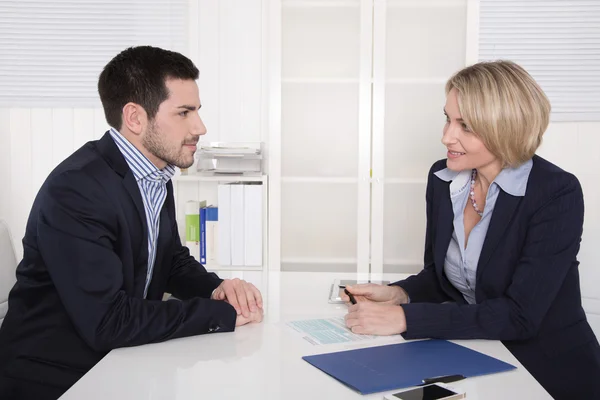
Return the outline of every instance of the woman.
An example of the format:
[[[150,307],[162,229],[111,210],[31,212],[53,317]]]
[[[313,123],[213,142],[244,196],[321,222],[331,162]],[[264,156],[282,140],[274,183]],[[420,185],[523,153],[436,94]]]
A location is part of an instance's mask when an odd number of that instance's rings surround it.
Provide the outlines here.
[[[460,71],[447,82],[444,112],[446,116],[442,142],[448,148],[447,159],[436,162],[429,172],[426,194],[427,222],[424,268],[419,274],[387,286],[355,285],[347,288],[358,300],[349,309],[345,322],[354,333],[384,335],[401,334],[407,339],[425,338],[502,340],[505,345],[555,399],[600,399],[600,346],[586,319],[581,303],[577,256],[582,232],[584,208],[582,190],[576,177],[535,155],[549,120],[550,104],[542,90],[525,70],[511,61],[477,63]]]

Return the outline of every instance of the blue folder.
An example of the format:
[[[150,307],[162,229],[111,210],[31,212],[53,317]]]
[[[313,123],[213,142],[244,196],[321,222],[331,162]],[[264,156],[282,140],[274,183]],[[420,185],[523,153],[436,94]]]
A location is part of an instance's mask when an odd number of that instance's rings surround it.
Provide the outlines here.
[[[306,361],[353,389],[363,394],[367,394],[403,388],[423,384],[423,379],[458,374],[468,377],[472,377],[501,372],[515,369],[516,367],[494,358],[459,345],[443,340],[425,340],[404,343],[302,357]]]

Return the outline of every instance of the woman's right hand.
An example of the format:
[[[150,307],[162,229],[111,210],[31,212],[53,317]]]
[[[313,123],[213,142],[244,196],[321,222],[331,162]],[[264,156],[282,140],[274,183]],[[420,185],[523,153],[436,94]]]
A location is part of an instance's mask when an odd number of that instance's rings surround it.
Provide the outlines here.
[[[368,283],[370,284],[365,284],[349,285],[345,288],[352,294],[353,294],[357,302],[363,302],[367,301],[384,304],[400,305],[408,302],[408,294],[399,286],[393,285],[391,286]],[[350,302],[349,298],[342,290],[341,295],[341,299],[346,302]]]

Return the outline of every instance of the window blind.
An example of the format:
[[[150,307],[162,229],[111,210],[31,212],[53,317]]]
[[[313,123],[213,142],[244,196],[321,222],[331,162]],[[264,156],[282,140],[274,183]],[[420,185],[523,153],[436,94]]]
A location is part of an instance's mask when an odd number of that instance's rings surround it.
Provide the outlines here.
[[[552,105],[552,121],[600,121],[600,0],[581,0],[577,1],[557,0],[538,1],[534,0],[480,0],[479,49],[479,60],[509,59],[523,66],[536,80],[548,95]]]
[[[187,0],[55,0],[48,2],[41,0],[1,0],[0,5],[0,107],[29,107],[44,106],[49,107],[100,106],[97,90],[97,80],[103,66],[119,52],[127,47],[137,45],[151,45],[181,52],[187,51]]]

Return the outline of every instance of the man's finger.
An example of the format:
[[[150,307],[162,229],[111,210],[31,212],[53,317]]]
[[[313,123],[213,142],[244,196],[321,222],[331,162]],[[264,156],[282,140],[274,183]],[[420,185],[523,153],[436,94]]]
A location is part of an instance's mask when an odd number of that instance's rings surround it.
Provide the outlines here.
[[[261,292],[252,284],[248,284],[251,286],[251,290],[253,291],[257,306],[262,309],[263,307],[263,301]]]
[[[256,302],[255,296],[253,291],[249,284],[245,284],[245,292],[248,305],[251,312],[256,312],[258,308]]]
[[[229,284],[230,285],[224,285],[224,288],[225,296],[228,302],[235,308],[236,312],[238,315],[242,314],[242,310],[239,303],[235,289],[233,285]],[[247,314],[243,316],[247,317]]]
[[[255,320],[257,322],[261,322],[263,319],[264,315],[262,309],[259,309],[259,311],[255,313],[257,316]]]
[[[246,292],[243,283],[235,285],[234,285],[238,303],[241,309],[242,315],[247,318],[250,316],[250,311],[248,307],[248,300],[246,296]],[[240,283],[239,280],[238,283]]]

